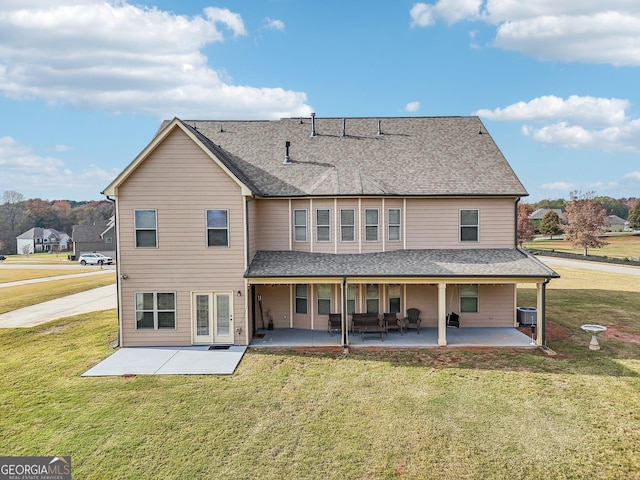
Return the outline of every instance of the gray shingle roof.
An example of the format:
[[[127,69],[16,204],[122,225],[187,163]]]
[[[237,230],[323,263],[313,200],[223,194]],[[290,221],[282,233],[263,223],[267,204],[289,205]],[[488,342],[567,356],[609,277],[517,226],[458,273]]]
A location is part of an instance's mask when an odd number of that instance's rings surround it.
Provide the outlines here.
[[[311,118],[282,119],[277,121],[182,121],[243,183],[260,196],[298,196],[373,195],[432,196],[489,195],[526,196],[527,192],[478,117],[460,117],[346,118],[346,137],[342,136],[343,118],[315,118],[316,136],[312,136]],[[284,165],[285,142],[290,142],[291,165]],[[378,120],[383,134],[378,136]]]
[[[484,277],[542,277],[557,278],[558,274],[535,258],[517,249],[447,249],[443,250],[402,250],[387,252],[360,254],[330,254],[288,251],[258,251],[244,275],[248,278],[274,277],[278,278],[297,277]]]
[[[72,231],[72,240],[77,243],[98,242],[102,242],[101,234],[105,231],[108,221],[101,220],[97,221],[90,225],[74,225]]]

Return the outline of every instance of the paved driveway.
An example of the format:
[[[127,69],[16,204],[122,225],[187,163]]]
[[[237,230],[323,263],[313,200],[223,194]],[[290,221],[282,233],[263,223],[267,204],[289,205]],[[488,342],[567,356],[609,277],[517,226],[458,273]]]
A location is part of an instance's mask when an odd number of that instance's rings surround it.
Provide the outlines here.
[[[550,267],[559,266],[570,268],[588,269],[588,270],[631,275],[640,276],[640,267],[612,264],[597,262],[576,260],[553,257],[538,256],[537,258]]]

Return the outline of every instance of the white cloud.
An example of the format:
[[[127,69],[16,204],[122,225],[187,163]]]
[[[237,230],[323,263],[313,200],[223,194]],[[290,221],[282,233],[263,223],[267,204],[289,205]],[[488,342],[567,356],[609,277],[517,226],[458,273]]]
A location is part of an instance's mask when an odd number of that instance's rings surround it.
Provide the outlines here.
[[[272,19],[268,17],[266,18],[265,19],[265,24],[264,29],[282,31],[286,30],[285,29],[285,25],[283,21],[276,19]]]
[[[451,24],[464,19],[477,17],[480,13],[480,8],[482,4],[482,0],[439,0],[433,5],[422,3],[416,3],[409,12],[412,20],[411,25],[421,27],[434,25],[438,19],[443,19]]]
[[[408,102],[404,108],[405,111],[410,112],[416,112],[420,109],[421,105],[419,101],[416,101],[412,102]]]
[[[17,185],[27,186],[36,193],[32,194],[21,190],[20,192],[28,198],[33,197],[40,197],[47,192],[72,191],[76,194],[81,195],[85,193],[91,198],[97,198],[101,188],[115,177],[117,171],[107,171],[94,165],[92,165],[79,171],[74,171],[66,166],[62,160],[49,156],[42,156],[34,152],[31,147],[20,143],[10,136],[0,137],[0,169],[3,173],[0,177],[0,191],[15,190]]]
[[[28,0],[6,4],[0,14],[0,92],[11,98],[39,98],[56,105],[63,105],[78,109],[101,109],[111,112],[140,112],[163,118],[173,117],[274,118],[307,114],[311,112],[304,93],[277,88],[233,85],[229,79],[211,66],[201,50],[208,44],[225,41],[229,37],[237,38],[247,34],[241,16],[227,9],[207,7],[200,16],[189,17],[151,8],[138,7],[123,0],[107,2],[95,0],[63,0],[42,6],[42,2]]]
[[[573,95],[565,99],[552,95],[535,98],[527,102],[521,101],[503,108],[499,108],[492,110],[483,109],[475,113],[491,120],[514,121],[528,121],[541,122],[560,119],[595,125],[614,125],[622,123],[626,120],[625,110],[630,107],[630,103],[627,99],[607,98],[598,98],[590,96],[581,96]]]
[[[640,180],[640,171],[636,171],[628,173],[624,177],[624,179],[639,180]]]
[[[477,110],[475,114],[494,121],[533,122],[543,126],[535,126],[525,123],[521,128],[521,133],[537,142],[571,148],[617,151],[640,152],[640,119],[630,119],[625,113],[632,105],[627,99],[601,98],[586,96],[571,96],[566,99],[551,95],[536,98],[527,102],[521,101],[503,108]]]
[[[416,3],[411,10],[412,26],[432,26],[440,19],[450,23],[465,20],[483,21],[496,26],[495,45],[506,50],[513,50],[545,60],[555,60],[640,66],[640,2],[633,0],[614,0],[603,2],[599,0],[529,0],[525,1],[505,0],[456,1],[440,0],[434,4]]]
[[[539,188],[543,190],[564,191],[570,191],[574,189],[576,185],[566,182],[559,181],[557,182],[542,184]]]

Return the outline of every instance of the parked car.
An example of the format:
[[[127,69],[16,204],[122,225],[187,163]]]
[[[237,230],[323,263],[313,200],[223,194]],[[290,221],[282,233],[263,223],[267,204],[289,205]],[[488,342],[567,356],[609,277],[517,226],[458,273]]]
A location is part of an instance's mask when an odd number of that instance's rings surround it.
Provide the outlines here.
[[[6,257],[4,255],[0,255],[0,261],[2,261],[6,260]]]
[[[99,253],[91,253],[87,254],[81,254],[78,260],[80,264],[84,265],[91,264],[99,264],[97,265],[107,264],[109,265],[113,263],[113,259],[112,258]]]

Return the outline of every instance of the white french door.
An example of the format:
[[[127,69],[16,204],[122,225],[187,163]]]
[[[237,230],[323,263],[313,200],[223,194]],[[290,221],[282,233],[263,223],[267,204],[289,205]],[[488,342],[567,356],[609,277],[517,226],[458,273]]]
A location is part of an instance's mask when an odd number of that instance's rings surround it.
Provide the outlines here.
[[[193,293],[192,298],[192,339],[194,344],[207,344],[218,343],[233,344],[233,297],[232,293],[214,293]]]

